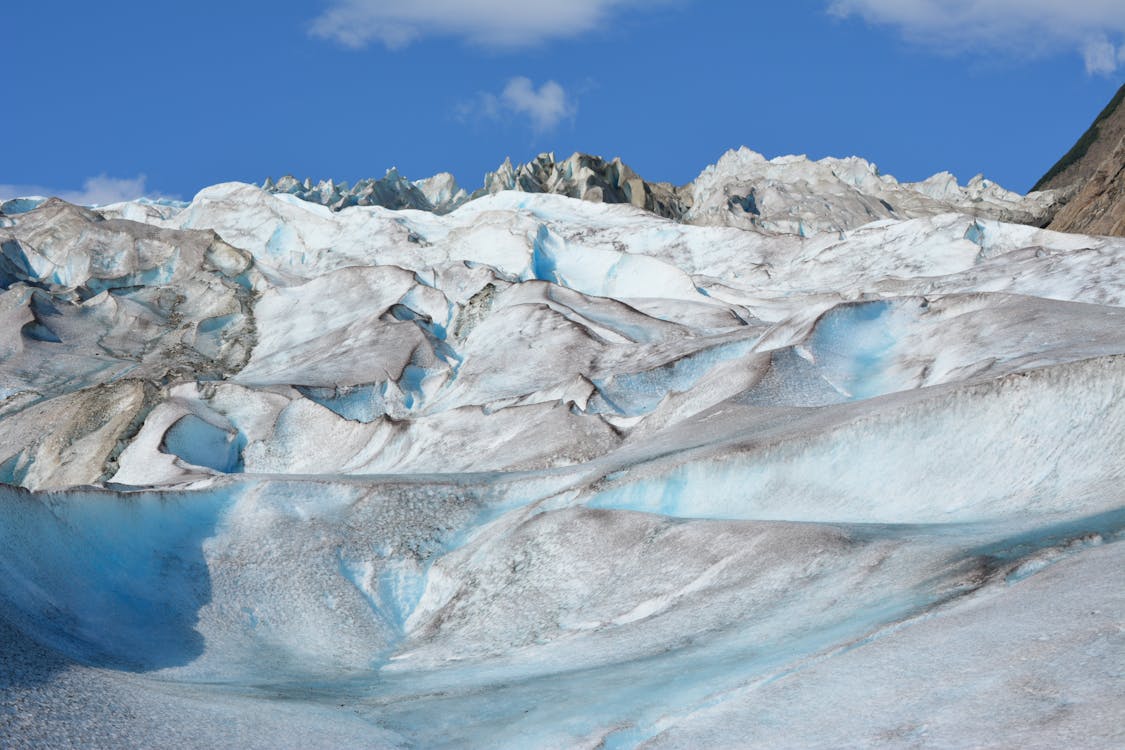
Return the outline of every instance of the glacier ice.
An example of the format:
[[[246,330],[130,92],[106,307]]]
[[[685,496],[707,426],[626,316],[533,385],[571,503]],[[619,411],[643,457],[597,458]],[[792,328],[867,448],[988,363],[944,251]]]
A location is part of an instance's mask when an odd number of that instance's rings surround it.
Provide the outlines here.
[[[592,202],[633,205],[662,217],[702,225],[733,225],[803,235],[847,230],[876,220],[914,218],[950,210],[996,219],[1045,226],[1064,203],[1065,191],[1047,190],[1024,196],[1008,191],[979,174],[962,187],[951,173],[943,172],[917,183],[902,183],[861,158],[811,160],[804,156],[781,156],[771,160],[745,147],[729,151],[686,186],[644,180],[618,158],[611,160],[578,152],[559,162],[553,153],[542,153],[529,163],[513,165],[509,158],[495,171],[485,175],[482,187],[469,194],[447,172],[410,183],[393,168],[380,180],[362,180],[352,187],[327,180],[315,184],[288,176],[276,181],[267,179],[262,188],[272,193],[290,195],[337,210],[357,205],[415,209],[445,214],[482,197],[507,191],[560,195]]]
[[[471,194],[447,174],[412,183],[394,170],[379,181],[211,185],[187,203],[137,201],[90,210],[47,198],[0,204],[0,745],[19,747],[693,747],[1112,746],[1120,742],[1121,588],[1125,415],[1125,240],[1042,230],[1054,194],[1015,195],[980,177],[961,187],[950,174],[902,184],[859,159],[766,158],[746,150],[730,152],[683,189],[644,181],[624,165],[582,155],[503,166]]]

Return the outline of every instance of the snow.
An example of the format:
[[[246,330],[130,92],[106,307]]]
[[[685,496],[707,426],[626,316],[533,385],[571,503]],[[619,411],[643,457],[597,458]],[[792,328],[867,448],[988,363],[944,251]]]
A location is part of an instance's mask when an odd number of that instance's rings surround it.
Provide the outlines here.
[[[692,214],[674,222],[637,207],[505,189],[468,199],[448,174],[413,183],[396,173],[350,188],[336,183],[210,186],[185,205],[137,201],[90,211],[53,201],[4,215],[0,247],[0,745],[15,747],[806,747],[1011,744],[1027,747],[1120,745],[1120,589],[1125,381],[1125,240],[1055,233],[1003,219],[1026,218],[1050,203],[1051,195],[1016,196],[981,178],[961,187],[950,174],[902,185],[862,160],[766,159],[748,150],[729,153],[695,182]],[[357,190],[404,206],[339,205]],[[521,172],[508,165],[489,186],[513,188]]]
[[[691,185],[692,207],[685,217],[689,223],[740,226],[803,236],[845,231],[879,220],[916,218],[952,211],[1032,224],[1040,222],[1057,200],[1054,194],[1049,192],[1024,196],[1008,191],[978,175],[962,188],[951,173],[940,173],[918,183],[899,183],[894,177],[881,174],[875,165],[860,158],[810,160],[804,156],[783,156],[770,160],[744,147],[724,154],[715,165],[707,167]]]

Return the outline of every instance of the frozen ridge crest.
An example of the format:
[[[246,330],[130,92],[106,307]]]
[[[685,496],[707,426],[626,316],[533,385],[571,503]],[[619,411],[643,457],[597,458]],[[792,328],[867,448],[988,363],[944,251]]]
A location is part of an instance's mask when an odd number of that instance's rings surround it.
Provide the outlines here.
[[[552,153],[540,154],[534,161],[516,166],[508,159],[495,171],[485,175],[482,187],[468,194],[448,172],[411,183],[392,168],[381,180],[362,180],[351,187],[328,180],[315,184],[287,176],[275,182],[268,178],[262,189],[291,195],[338,210],[356,205],[411,208],[445,214],[475,199],[503,191],[558,194],[594,202],[631,204],[663,217],[695,225],[737,226],[789,234],[813,234],[824,231],[844,231],[877,220],[916,218],[943,212],[958,212],[1016,223],[1046,226],[1059,208],[1061,195],[1053,190],[1025,196],[1008,191],[979,175],[961,187],[952,173],[944,172],[918,183],[901,183],[861,158],[809,160],[806,156],[783,156],[770,160],[746,147],[726,152],[715,165],[708,166],[693,182],[680,186],[645,181],[618,158],[608,162],[598,156],[576,153],[560,163]]]
[[[382,180],[211,185],[185,204],[144,200],[91,209],[48,198],[2,204],[0,237],[0,747],[558,748],[1119,746],[1121,686],[1125,506],[1125,239],[1043,230],[1055,194],[1017,196],[984,179],[899,183],[862,159],[768,159],[745,149],[729,152],[686,187],[645,181],[620,162],[582,155],[503,166],[470,195],[448,174],[413,183],[392,169]]]

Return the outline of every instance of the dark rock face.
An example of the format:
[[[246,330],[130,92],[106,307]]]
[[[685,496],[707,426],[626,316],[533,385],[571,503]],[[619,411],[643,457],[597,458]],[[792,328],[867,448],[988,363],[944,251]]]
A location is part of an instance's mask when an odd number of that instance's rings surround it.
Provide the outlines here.
[[[1066,204],[1055,216],[1048,228],[1058,231],[1085,234],[1125,236],[1125,86],[1122,86],[1115,96],[1073,148],[1038,182],[1034,189],[1057,189],[1063,194]]]
[[[1112,156],[1118,143],[1125,135],[1125,85],[1123,85],[1090,127],[1068,152],[1037,182],[1031,191],[1071,188],[1090,179],[1106,159]]]
[[[1125,135],[1118,140],[1116,147],[1068,203],[1056,216],[1049,228],[1058,231],[1097,235],[1125,236]]]

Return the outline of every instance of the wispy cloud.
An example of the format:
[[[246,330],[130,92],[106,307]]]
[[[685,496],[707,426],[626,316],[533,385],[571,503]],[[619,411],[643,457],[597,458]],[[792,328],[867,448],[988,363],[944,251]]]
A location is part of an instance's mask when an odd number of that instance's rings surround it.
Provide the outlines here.
[[[631,7],[639,12],[685,0],[567,0],[560,2],[529,0],[328,0],[329,7],[312,22],[311,32],[314,36],[333,40],[351,48],[362,48],[376,41],[392,49],[402,48],[423,37],[443,36],[457,38],[486,47],[516,48],[536,44],[548,39],[571,37],[590,31],[607,22],[615,12]]]
[[[999,54],[1015,57],[1035,57],[1067,50],[1081,55],[1089,74],[1111,75],[1125,64],[1125,3],[1120,0],[832,0],[828,6],[830,13],[842,17],[857,15],[871,23],[896,27],[910,40],[947,52]]]
[[[147,195],[146,183],[148,179],[143,174],[133,178],[117,178],[103,174],[85,179],[80,189],[59,189],[36,185],[0,184],[0,200],[21,197],[35,196],[58,197],[73,204],[89,206],[106,205],[118,202],[136,199]]]
[[[543,133],[553,130],[563,121],[574,117],[578,111],[576,101],[560,84],[552,80],[544,82],[537,88],[530,78],[520,76],[510,79],[499,94],[481,92],[474,100],[458,106],[457,115],[462,121],[476,118],[499,120],[509,117],[526,117],[535,133]]]
[[[1082,50],[1087,73],[1092,74],[1110,74],[1115,71],[1117,63],[1117,51],[1114,44],[1104,37],[1089,40]]]
[[[519,115],[527,116],[538,133],[554,129],[562,120],[572,117],[576,112],[576,106],[562,86],[553,80],[545,82],[537,90],[531,80],[525,77],[516,77],[509,81],[500,96],[500,101],[503,107]]]

